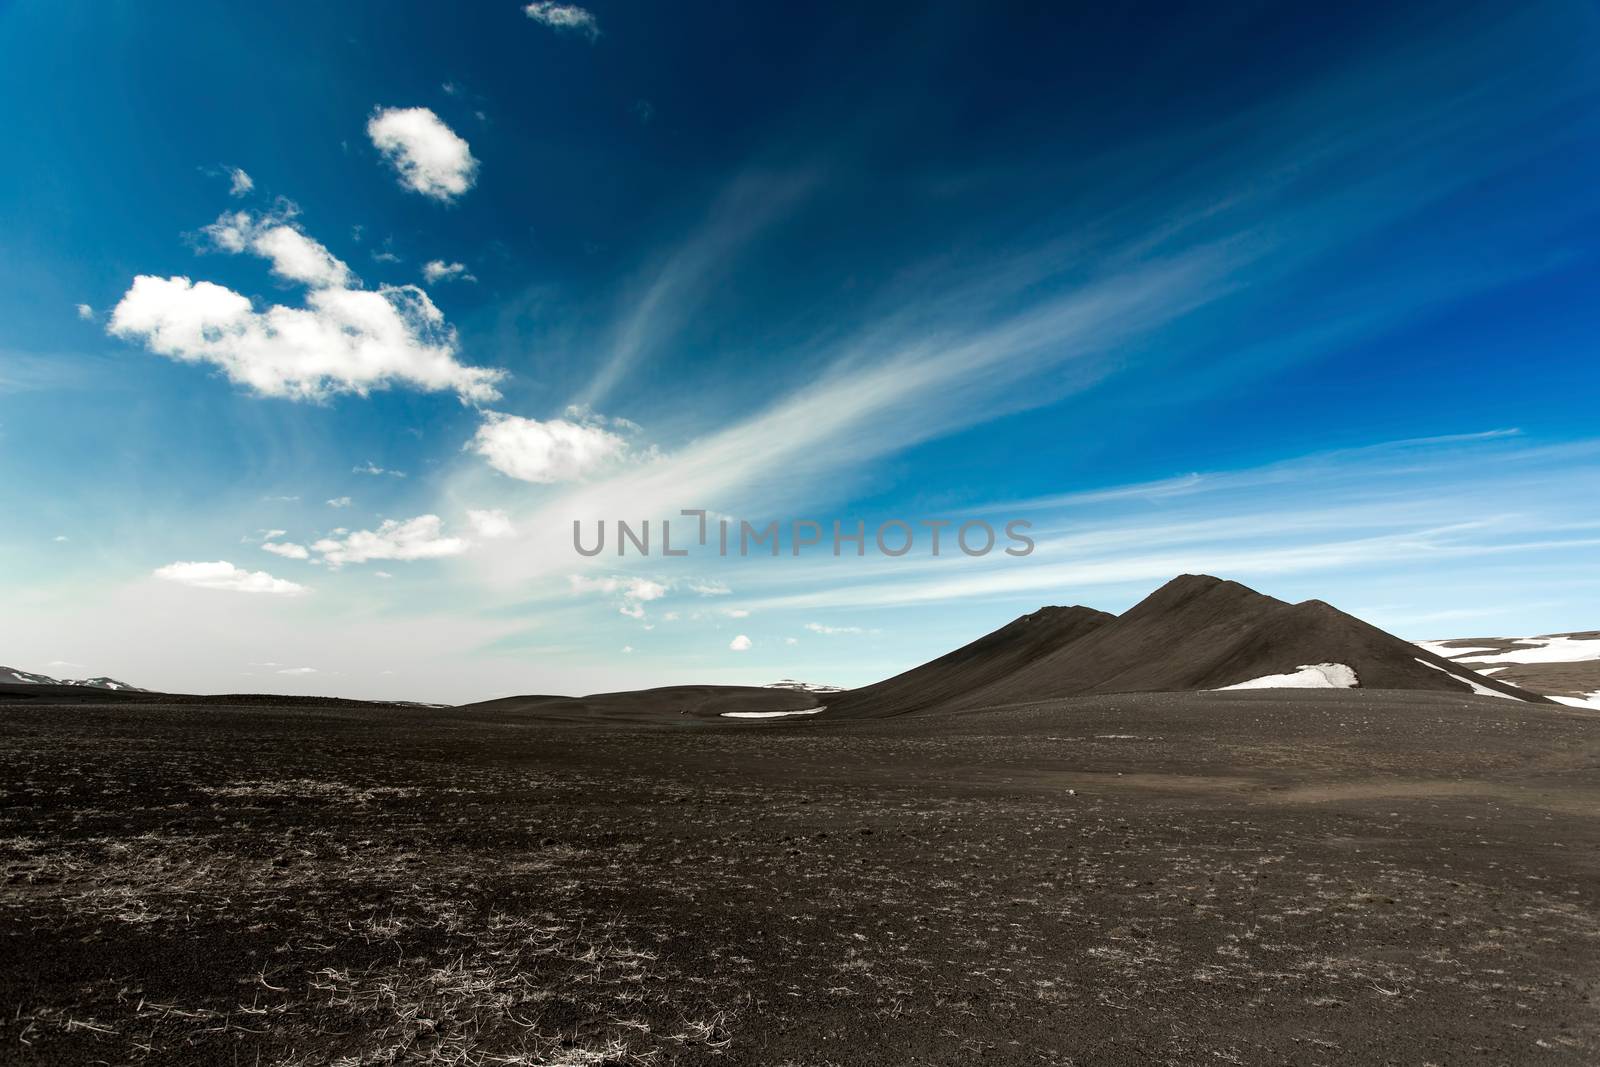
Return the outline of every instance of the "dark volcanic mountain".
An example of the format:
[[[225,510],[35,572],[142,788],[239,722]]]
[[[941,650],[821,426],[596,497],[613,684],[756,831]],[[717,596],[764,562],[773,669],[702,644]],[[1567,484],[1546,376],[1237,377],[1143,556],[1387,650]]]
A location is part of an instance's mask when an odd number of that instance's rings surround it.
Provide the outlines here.
[[[1044,608],[944,657],[890,679],[831,699],[829,715],[874,717],[932,709],[974,708],[1093,694],[1220,689],[1279,675],[1294,675],[1310,665],[1337,665],[1351,670],[1360,688],[1433,691],[1500,696],[1543,702],[1543,698],[1443,659],[1315,599],[1292,605],[1235,583],[1208,576],[1186,575],[1173,580],[1119,617],[1083,608]]]

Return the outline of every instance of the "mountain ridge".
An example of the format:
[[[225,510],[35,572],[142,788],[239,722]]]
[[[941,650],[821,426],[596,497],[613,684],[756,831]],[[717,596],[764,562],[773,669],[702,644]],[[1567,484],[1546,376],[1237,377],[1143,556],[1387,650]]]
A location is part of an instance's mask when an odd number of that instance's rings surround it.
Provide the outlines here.
[[[78,687],[103,689],[117,691],[148,692],[150,691],[106,676],[97,676],[80,679],[59,679],[49,676],[21,670],[5,666],[0,666],[0,682],[11,684],[22,684]]]
[[[1289,676],[1315,664],[1347,667],[1359,688],[1457,692],[1547,702],[1541,695],[1493,679],[1407,642],[1317,599],[1288,603],[1237,583],[1208,575],[1186,574],[1172,579],[1119,616],[1084,608],[1048,608],[1026,615],[946,656],[830,701],[829,717],[876,717],[936,710],[963,710],[1076,696],[1145,692],[1216,690],[1276,676]],[[1092,612],[1096,621],[1045,647],[1024,647],[1015,639],[1025,621],[1056,612]],[[952,687],[946,678],[951,657],[962,657],[963,677],[979,684]]]

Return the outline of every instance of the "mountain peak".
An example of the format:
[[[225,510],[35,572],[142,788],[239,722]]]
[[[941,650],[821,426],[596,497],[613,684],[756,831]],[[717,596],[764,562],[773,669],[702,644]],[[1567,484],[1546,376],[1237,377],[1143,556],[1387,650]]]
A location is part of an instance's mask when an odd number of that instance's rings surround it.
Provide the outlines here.
[[[1224,615],[1284,606],[1283,602],[1236,582],[1202,574],[1184,574],[1166,583],[1122,614],[1122,619],[1135,620],[1164,616],[1174,612],[1193,612],[1203,605],[1208,614]]]

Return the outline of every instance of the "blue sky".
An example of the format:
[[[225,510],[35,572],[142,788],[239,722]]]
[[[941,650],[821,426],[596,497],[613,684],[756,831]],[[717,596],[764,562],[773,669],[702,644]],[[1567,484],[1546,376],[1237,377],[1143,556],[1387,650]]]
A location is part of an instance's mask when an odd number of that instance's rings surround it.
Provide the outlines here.
[[[1208,570],[1289,599],[1319,596],[1410,638],[1595,628],[1598,408],[1600,17],[1588,3],[1236,7],[1009,5],[569,5],[512,3],[4,5],[0,13],[0,486],[0,663],[57,674],[109,673],[146,686],[462,700],[516,692],[577,692],[689,681],[865,683],[942,652],[1045,602],[1123,609],[1173,573]],[[754,520],[1029,519],[1039,548],[1029,557],[580,558],[571,549],[572,520],[671,518],[683,507]]]

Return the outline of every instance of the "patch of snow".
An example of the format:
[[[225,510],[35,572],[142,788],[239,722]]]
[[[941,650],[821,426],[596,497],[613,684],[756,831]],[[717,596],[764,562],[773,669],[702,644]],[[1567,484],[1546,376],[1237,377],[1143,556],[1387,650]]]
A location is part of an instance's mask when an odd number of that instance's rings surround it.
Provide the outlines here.
[[[1355,671],[1347,665],[1334,663],[1300,665],[1294,673],[1265,676],[1223,687],[1216,691],[1252,689],[1288,688],[1351,688],[1358,685],[1358,679]]]
[[[721,717],[741,718],[773,718],[800,715],[811,715],[824,711],[825,706],[811,709],[775,711],[743,712],[727,712],[721,713]]]
[[[1469,678],[1454,673],[1443,667],[1418,658],[1416,662],[1446,674],[1450,677],[1467,685],[1475,695],[1487,696],[1513,700],[1521,700],[1521,698],[1489,688]]]
[[[1549,698],[1570,706],[1600,710],[1600,690],[1581,697],[1553,696]]]
[[[1526,646],[1505,651],[1497,651],[1490,655],[1461,661],[1475,663],[1557,663],[1584,662],[1600,660],[1600,639],[1589,638],[1585,639],[1557,636],[1514,639]]]
[[[1498,651],[1496,649],[1485,647],[1450,647],[1450,641],[1421,641],[1414,644],[1426,651],[1444,658],[1453,658],[1469,654]]]

